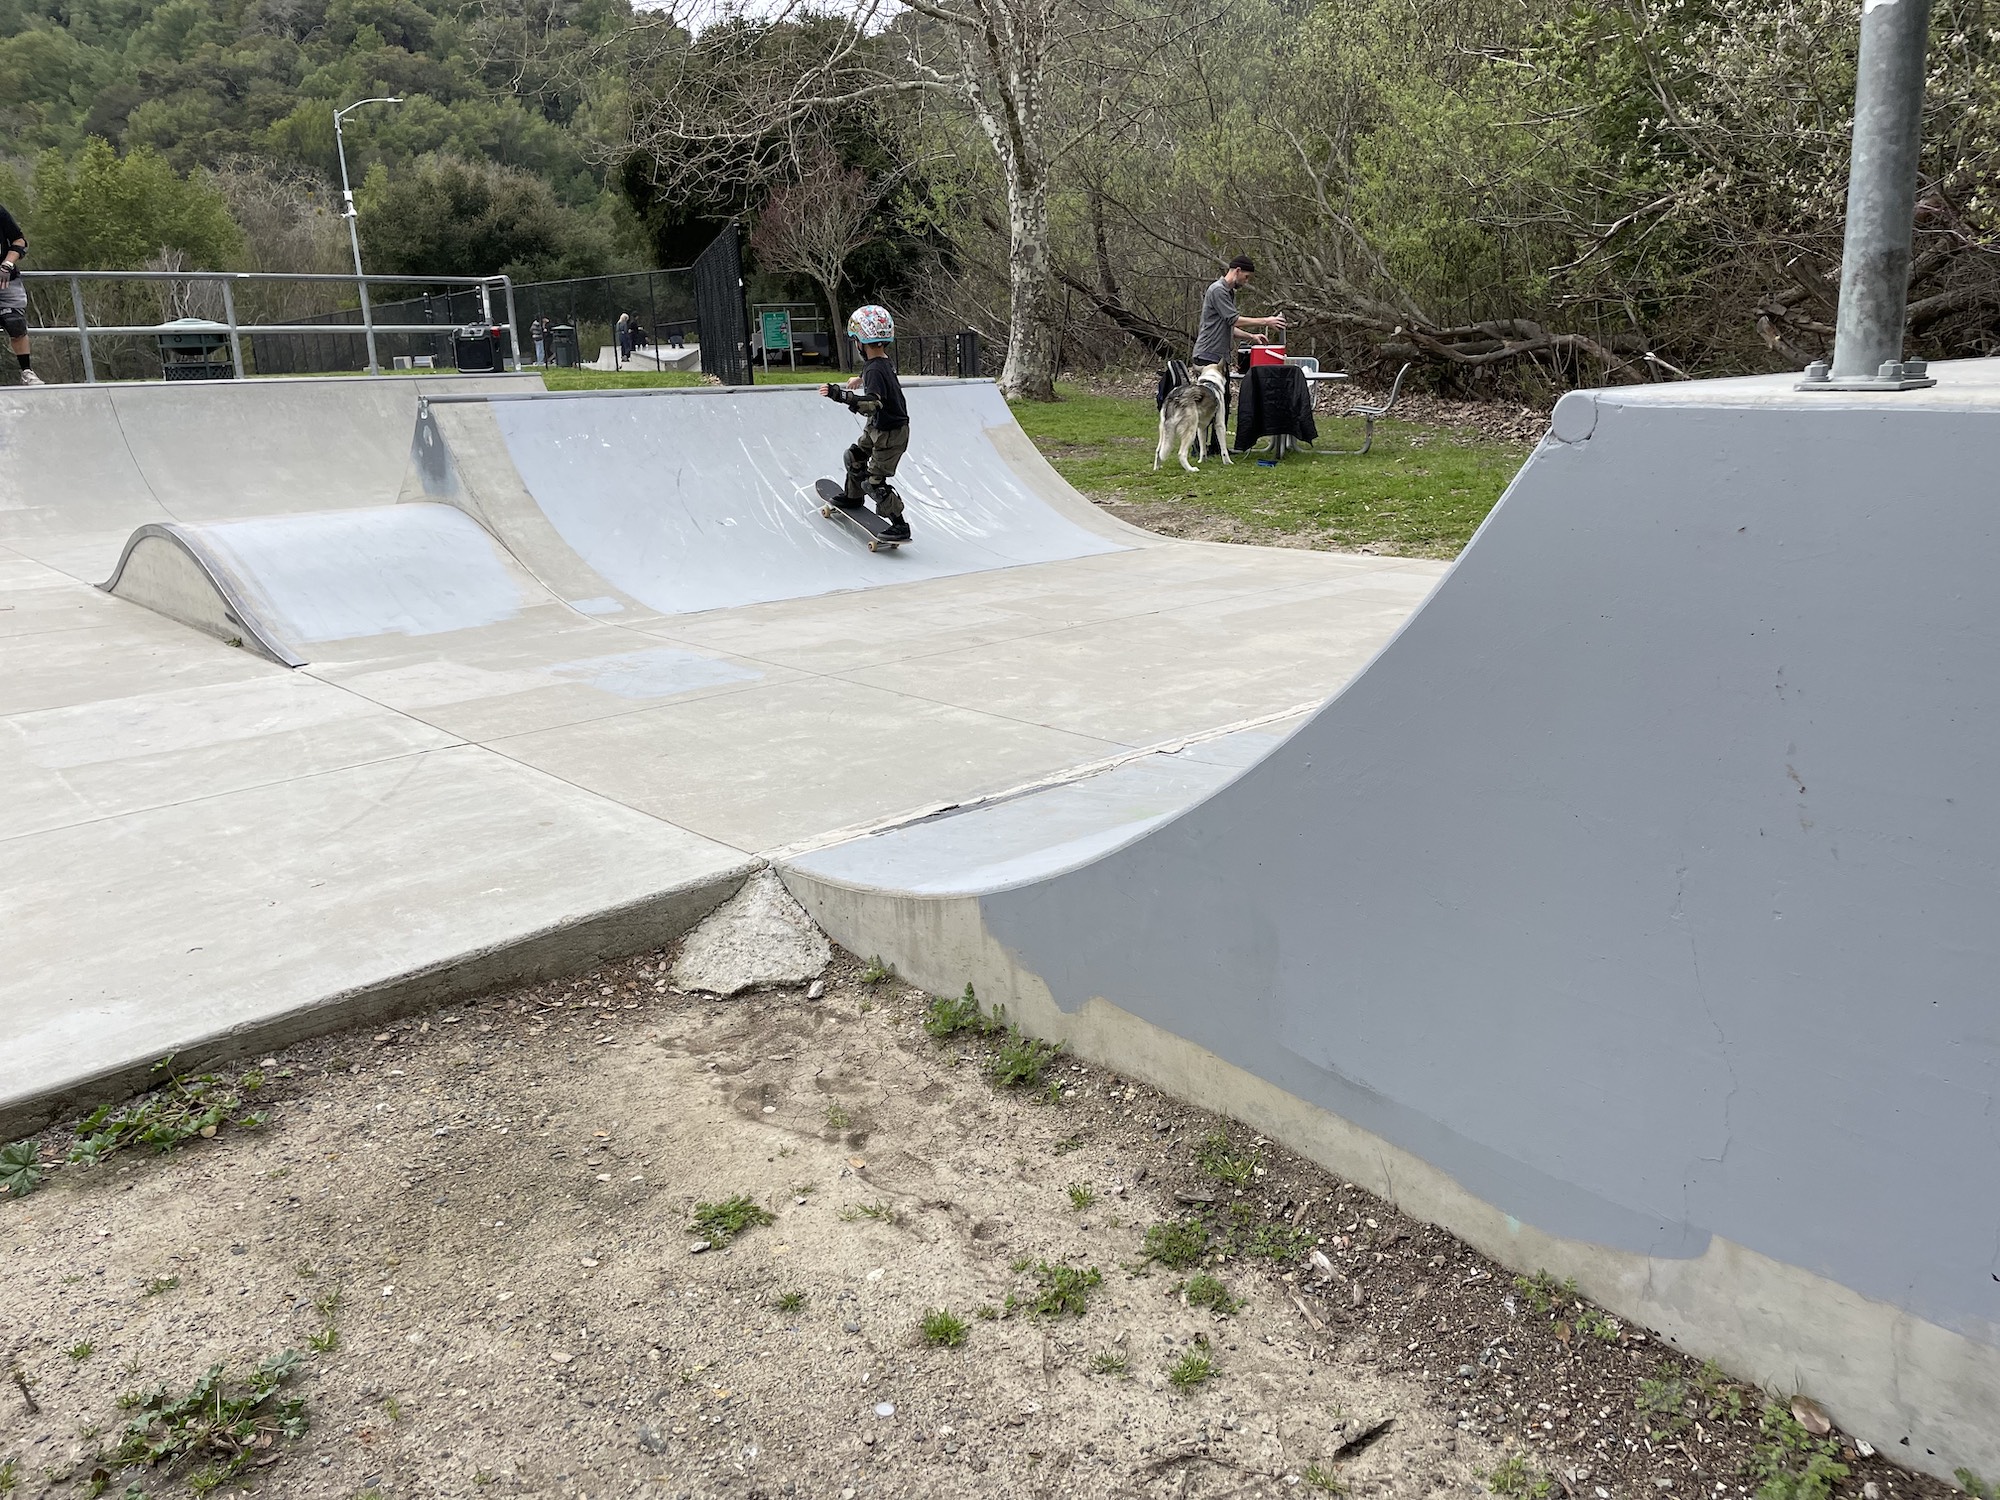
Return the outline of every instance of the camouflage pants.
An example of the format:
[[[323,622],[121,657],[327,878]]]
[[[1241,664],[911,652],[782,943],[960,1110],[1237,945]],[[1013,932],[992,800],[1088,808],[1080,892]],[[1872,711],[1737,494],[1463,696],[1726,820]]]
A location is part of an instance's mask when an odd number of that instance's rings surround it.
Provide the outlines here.
[[[852,504],[872,499],[877,514],[890,521],[900,518],[904,509],[903,501],[888,481],[893,477],[908,447],[910,431],[908,425],[888,430],[877,429],[871,422],[845,454],[845,496]]]

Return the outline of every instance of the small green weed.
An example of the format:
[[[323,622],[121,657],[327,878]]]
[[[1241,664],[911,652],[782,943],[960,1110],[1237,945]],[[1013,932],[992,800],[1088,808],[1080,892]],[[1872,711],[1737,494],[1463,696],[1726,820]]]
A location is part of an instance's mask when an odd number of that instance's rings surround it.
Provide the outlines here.
[[[1255,1152],[1245,1155],[1232,1154],[1226,1133],[1218,1130],[1206,1137],[1197,1149],[1196,1164],[1215,1180],[1233,1186],[1245,1186],[1253,1179],[1259,1158]]]
[[[1031,1297],[1021,1297],[1009,1292],[1004,1309],[1009,1315],[1020,1310],[1037,1317],[1083,1316],[1087,1309],[1089,1293],[1102,1283],[1101,1272],[1095,1267],[1080,1268],[1041,1261],[1030,1267],[1024,1261],[1015,1263],[1014,1268],[1018,1272],[1031,1270],[1037,1289]]]
[[[1550,1480],[1533,1469],[1521,1454],[1512,1454],[1490,1471],[1474,1470],[1478,1476],[1486,1481],[1489,1492],[1506,1500],[1542,1500],[1551,1493],[1553,1487]]]
[[[1530,1308],[1538,1314],[1552,1315],[1565,1301],[1572,1300],[1578,1295],[1573,1278],[1559,1284],[1547,1270],[1538,1270],[1532,1278],[1516,1276],[1514,1285]]]
[[[1622,1327],[1616,1320],[1596,1308],[1586,1308],[1577,1316],[1575,1325],[1579,1335],[1607,1343],[1618,1343],[1622,1336]]]
[[[1016,1026],[1009,1026],[1006,1039],[997,1048],[987,1067],[987,1076],[998,1087],[1043,1088],[1045,1070],[1063,1051],[1063,1043],[1052,1043],[1025,1034]]]
[[[1092,1189],[1086,1185],[1078,1183],[1070,1184],[1066,1191],[1073,1208],[1080,1212],[1089,1208],[1097,1201],[1096,1195]]]
[[[721,1248],[736,1236],[750,1228],[774,1223],[774,1215],[753,1202],[748,1196],[740,1194],[718,1203],[697,1203],[690,1228],[704,1237],[712,1248]]]
[[[17,1458],[10,1457],[0,1461],[0,1494],[11,1494],[19,1483],[19,1467]]]
[[[0,1193],[12,1197],[24,1197],[42,1184],[48,1175],[39,1159],[39,1139],[29,1138],[0,1147]]]
[[[840,1104],[836,1102],[828,1105],[825,1117],[826,1127],[835,1130],[845,1130],[852,1125],[852,1115]]]
[[[1760,1441],[1753,1447],[1747,1466],[1747,1475],[1757,1483],[1757,1500],[1828,1500],[1837,1482],[1849,1476],[1849,1469],[1838,1461],[1839,1447],[1832,1439],[1815,1439],[1786,1408],[1775,1403],[1765,1406],[1759,1425]]]
[[[171,1055],[155,1064],[153,1071],[166,1073],[166,1082],[147,1094],[121,1105],[106,1104],[93,1111],[75,1126],[79,1139],[69,1153],[66,1165],[94,1165],[129,1147],[144,1144],[164,1153],[197,1139],[213,1137],[224,1124],[246,1129],[262,1126],[268,1117],[264,1112],[246,1109],[244,1085],[253,1074],[233,1086],[216,1074],[184,1075],[173,1073]]]
[[[317,1353],[331,1353],[338,1349],[340,1344],[340,1334],[335,1322],[335,1317],[341,1304],[341,1295],[337,1288],[325,1293],[315,1300],[314,1307],[323,1322],[321,1328],[307,1337],[309,1345]]]
[[[152,1278],[143,1286],[143,1295],[149,1297],[161,1295],[180,1286],[180,1279],[176,1274]]]
[[[239,1380],[227,1379],[223,1364],[212,1365],[184,1394],[172,1395],[164,1382],[144,1392],[127,1393],[118,1405],[135,1414],[125,1423],[105,1461],[112,1467],[179,1465],[202,1455],[210,1461],[188,1477],[191,1488],[203,1494],[232,1478],[277,1442],[300,1439],[309,1426],[302,1398],[281,1396],[282,1389],[297,1370],[299,1354],[290,1350],[265,1361]]]
[[[1685,1409],[1691,1397],[1686,1382],[1678,1378],[1664,1377],[1657,1379],[1642,1379],[1637,1388],[1636,1407],[1651,1439],[1656,1443],[1662,1443],[1678,1435],[1691,1424]]]
[[[403,1414],[399,1399],[393,1394],[384,1399],[383,1405],[385,1412],[392,1423],[400,1423],[403,1419]]]
[[[1085,1140],[1081,1134],[1074,1134],[1056,1142],[1052,1149],[1054,1154],[1059,1156],[1068,1154],[1082,1148]]]
[[[953,1348],[964,1343],[969,1327],[965,1321],[943,1307],[926,1313],[921,1324],[922,1337],[927,1344],[938,1347]]]
[[[73,1345],[65,1351],[73,1364],[79,1364],[89,1359],[94,1352],[94,1345],[91,1341],[83,1340]]]
[[[976,1036],[997,1028],[997,1023],[991,1021],[981,1012],[972,983],[968,983],[962,996],[956,998],[932,997],[927,1006],[923,1024],[927,1033],[940,1041],[970,1030]]]
[[[1106,1350],[1094,1355],[1091,1366],[1093,1373],[1101,1375],[1113,1375],[1123,1377],[1129,1373],[1129,1357],[1121,1352]]]
[[[1257,1225],[1238,1241],[1240,1252],[1250,1257],[1277,1260],[1286,1260],[1302,1254],[1312,1245],[1313,1236],[1309,1231],[1279,1223],[1267,1222]]]
[[[1143,1240],[1144,1258],[1177,1270],[1185,1269],[1197,1263],[1206,1251],[1209,1238],[1208,1226],[1198,1216],[1179,1221],[1167,1221],[1154,1224],[1146,1230]]]
[[[1246,1299],[1232,1296],[1222,1281],[1213,1275],[1201,1274],[1190,1279],[1180,1289],[1190,1306],[1208,1307],[1219,1315],[1229,1315],[1246,1305]]]
[[[998,1307],[989,1304],[980,1306],[975,1312],[975,1316],[982,1321],[994,1321],[1000,1318],[1001,1312]]]
[[[885,1200],[869,1204],[853,1205],[841,1210],[840,1217],[844,1222],[858,1222],[863,1219],[893,1224],[900,1222],[898,1211]]]
[[[1314,1463],[1306,1468],[1300,1478],[1308,1488],[1325,1494],[1340,1495],[1347,1493],[1347,1486],[1324,1466]]]
[[[2000,1485],[1989,1486],[1977,1472],[1965,1467],[1961,1467],[1954,1470],[1954,1476],[1961,1489],[1977,1500],[2000,1500]]]
[[[1214,1365],[1207,1353],[1199,1350],[1188,1350],[1168,1368],[1168,1380],[1178,1389],[1189,1390],[1209,1380],[1215,1373]]]
[[[781,1294],[773,1304],[774,1310],[787,1314],[800,1312],[807,1306],[808,1295],[802,1291],[792,1290]]]
[[[892,976],[893,971],[877,954],[869,963],[859,976],[860,982],[870,985],[876,985]]]

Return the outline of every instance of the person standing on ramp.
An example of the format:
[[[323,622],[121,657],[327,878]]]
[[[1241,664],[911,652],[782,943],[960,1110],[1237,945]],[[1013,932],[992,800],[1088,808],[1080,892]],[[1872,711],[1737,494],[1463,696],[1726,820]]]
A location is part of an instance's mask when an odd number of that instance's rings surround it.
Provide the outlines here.
[[[821,384],[820,393],[867,418],[859,439],[845,452],[845,491],[834,503],[853,511],[871,502],[875,513],[887,524],[880,537],[888,542],[907,542],[911,536],[902,499],[890,482],[907,450],[910,436],[908,409],[891,357],[895,333],[892,315],[878,304],[859,307],[848,320],[848,333],[859,345],[864,361],[862,372],[841,387]]]
[[[0,205],[0,328],[4,328],[19,366],[21,383],[25,385],[40,385],[45,382],[32,370],[26,318],[27,306],[26,288],[20,279],[19,262],[24,258],[28,248],[28,242],[20,226],[4,205]]]

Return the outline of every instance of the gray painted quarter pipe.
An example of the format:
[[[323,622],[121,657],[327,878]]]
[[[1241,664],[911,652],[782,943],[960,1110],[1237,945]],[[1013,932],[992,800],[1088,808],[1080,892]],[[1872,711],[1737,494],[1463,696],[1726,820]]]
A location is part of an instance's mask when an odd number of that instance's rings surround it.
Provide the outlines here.
[[[936,820],[792,861],[786,879],[835,938],[940,993],[971,982],[1037,1030],[1257,1125],[1520,1267],[1573,1275],[1603,1302],[1781,1391],[1811,1390],[1850,1432],[1931,1473],[2000,1469],[2000,611],[2000,361],[1936,367],[1941,387],[1920,397],[1798,398],[1775,379],[1578,394],[1457,565],[1369,668],[1283,744],[1175,818],[1108,809],[1138,834],[1102,853],[1067,787],[1037,866],[1019,804]]]

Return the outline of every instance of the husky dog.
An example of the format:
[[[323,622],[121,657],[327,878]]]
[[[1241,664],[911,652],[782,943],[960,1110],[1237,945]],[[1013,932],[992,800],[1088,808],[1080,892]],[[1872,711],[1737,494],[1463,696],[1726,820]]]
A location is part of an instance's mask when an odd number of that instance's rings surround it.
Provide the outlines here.
[[[1156,471],[1171,453],[1177,452],[1182,466],[1190,472],[1197,472],[1189,454],[1207,439],[1212,440],[1226,465],[1232,462],[1227,445],[1224,412],[1227,377],[1220,363],[1203,366],[1194,380],[1170,390],[1160,410],[1159,433],[1154,467]]]

